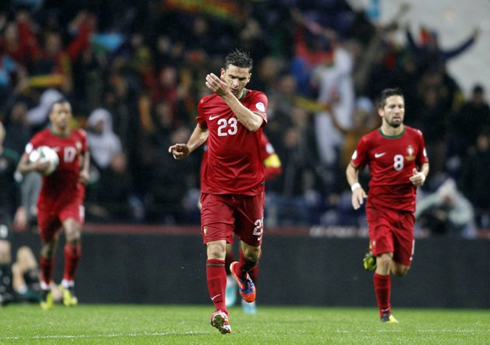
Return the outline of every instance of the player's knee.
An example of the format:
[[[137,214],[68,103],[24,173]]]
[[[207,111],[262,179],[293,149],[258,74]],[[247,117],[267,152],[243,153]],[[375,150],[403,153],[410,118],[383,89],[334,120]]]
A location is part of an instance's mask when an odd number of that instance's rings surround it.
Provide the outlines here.
[[[387,255],[384,254],[379,256],[376,259],[377,266],[378,268],[384,270],[382,271],[387,271],[389,272],[392,261],[391,257]]]
[[[261,252],[260,247],[255,247],[247,246],[249,247],[243,248],[243,254],[247,260],[251,260],[249,261],[255,262],[259,260],[260,252]]]
[[[393,271],[394,272],[392,273],[398,277],[402,277],[406,276],[409,270],[409,266],[397,265]]]
[[[212,242],[207,244],[207,253],[208,259],[223,260],[225,259],[226,253],[226,245],[220,241],[218,242]]]
[[[55,244],[52,242],[44,242],[41,247],[41,257],[42,255],[45,259],[49,260],[54,256],[55,248]]]

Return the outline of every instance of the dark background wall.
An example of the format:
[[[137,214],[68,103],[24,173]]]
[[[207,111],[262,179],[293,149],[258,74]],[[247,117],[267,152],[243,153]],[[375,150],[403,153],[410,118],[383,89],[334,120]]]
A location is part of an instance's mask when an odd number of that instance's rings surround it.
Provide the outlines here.
[[[88,233],[83,236],[82,260],[77,276],[77,292],[81,301],[86,303],[209,304],[205,273],[205,252],[200,235],[126,234],[104,234]],[[367,239],[338,239],[297,236],[268,235],[265,239],[258,284],[258,302],[262,305],[372,306],[376,304],[372,283],[372,274],[362,269],[362,259],[367,246]],[[490,249],[488,240],[466,240],[445,238],[417,240],[412,269],[404,279],[393,277],[392,304],[398,307],[453,307],[490,308]],[[14,249],[24,244],[31,245],[37,257],[39,251],[38,234],[16,233],[14,239]],[[58,254],[55,278],[59,281],[62,275],[62,240]]]

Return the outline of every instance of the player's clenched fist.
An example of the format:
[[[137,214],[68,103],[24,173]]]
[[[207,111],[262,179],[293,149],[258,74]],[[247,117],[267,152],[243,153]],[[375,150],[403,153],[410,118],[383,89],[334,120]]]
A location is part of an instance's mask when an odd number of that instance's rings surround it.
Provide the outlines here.
[[[189,152],[189,149],[187,145],[185,144],[176,144],[169,147],[168,152],[171,153],[176,160],[182,159],[188,156]]]

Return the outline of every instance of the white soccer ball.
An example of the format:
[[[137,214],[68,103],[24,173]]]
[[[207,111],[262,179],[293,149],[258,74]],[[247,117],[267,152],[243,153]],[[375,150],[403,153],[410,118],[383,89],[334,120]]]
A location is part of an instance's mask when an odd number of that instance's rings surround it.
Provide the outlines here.
[[[55,171],[59,164],[59,159],[58,155],[55,150],[47,146],[41,146],[31,152],[29,156],[29,161],[32,163],[39,161],[42,162],[49,162],[50,164],[48,168],[42,173],[45,175],[50,175]]]

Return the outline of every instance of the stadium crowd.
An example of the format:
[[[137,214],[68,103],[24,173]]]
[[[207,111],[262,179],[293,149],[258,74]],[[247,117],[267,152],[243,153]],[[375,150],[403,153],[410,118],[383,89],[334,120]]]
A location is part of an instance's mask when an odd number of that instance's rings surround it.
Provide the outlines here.
[[[200,154],[176,163],[167,151],[171,143],[186,141],[195,125],[197,102],[207,91],[204,82],[207,72],[219,73],[222,56],[236,46],[250,52],[255,66],[250,87],[265,92],[269,99],[268,122],[265,131],[282,162],[283,175],[267,183],[266,225],[328,225],[361,226],[365,220],[363,214],[352,210],[350,203],[350,189],[344,178],[345,168],[359,138],[379,125],[373,98],[384,88],[398,86],[404,91],[408,114],[405,123],[423,131],[431,164],[429,177],[418,197],[435,192],[450,177],[460,191],[455,196],[467,198],[477,228],[490,228],[490,207],[486,201],[490,186],[490,175],[486,172],[490,155],[490,111],[483,88],[476,82],[470,98],[465,98],[456,78],[447,72],[446,62],[471,48],[478,38],[478,29],[464,42],[448,51],[438,47],[438,34],[427,28],[416,29],[404,24],[403,15],[410,9],[403,5],[391,23],[381,26],[371,23],[366,13],[352,9],[346,1],[213,1],[145,0],[91,1],[9,0],[0,4],[0,118],[6,128],[5,146],[21,154],[31,136],[48,124],[47,113],[52,102],[64,96],[72,103],[77,127],[87,129],[93,167],[87,193],[87,221],[168,224],[198,224],[199,218],[198,203]],[[394,37],[402,31],[406,37],[406,44],[400,44]]]

